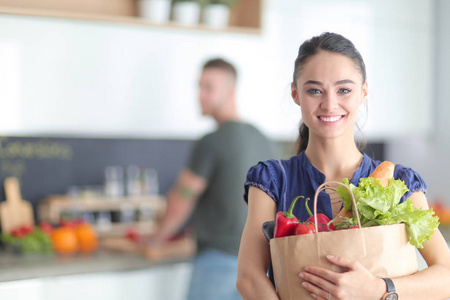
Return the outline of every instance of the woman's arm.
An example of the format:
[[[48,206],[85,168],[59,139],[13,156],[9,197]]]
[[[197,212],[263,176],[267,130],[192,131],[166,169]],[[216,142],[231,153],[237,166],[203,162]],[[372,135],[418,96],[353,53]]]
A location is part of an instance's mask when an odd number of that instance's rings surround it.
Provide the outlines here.
[[[411,276],[393,279],[397,291],[401,299],[444,299],[450,297],[450,251],[448,245],[440,232],[437,228],[431,239],[423,244],[424,248],[419,250],[428,265],[427,268]],[[413,201],[415,206],[419,208],[428,209],[428,205],[424,193],[420,192],[416,192],[410,197]]]
[[[271,221],[275,219],[277,209],[276,204],[266,193],[259,189],[254,187],[250,187],[248,199],[248,214],[241,240],[238,261],[238,269],[236,286],[243,299],[279,299],[267,275],[267,271],[270,264],[270,250],[269,245],[262,231],[262,224],[267,221]]]

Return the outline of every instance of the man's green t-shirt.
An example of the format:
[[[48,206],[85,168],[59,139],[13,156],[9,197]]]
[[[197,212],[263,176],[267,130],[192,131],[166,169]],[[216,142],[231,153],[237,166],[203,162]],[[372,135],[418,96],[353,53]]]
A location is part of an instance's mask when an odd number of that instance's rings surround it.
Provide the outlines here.
[[[247,215],[247,205],[243,199],[243,188],[247,173],[250,167],[261,161],[277,157],[275,144],[266,137],[252,125],[241,122],[230,121],[220,125],[216,131],[205,136],[196,143],[187,166],[193,173],[208,180],[208,185],[204,193],[200,195],[193,217],[193,223],[197,237],[199,250],[210,248],[221,250],[237,256],[241,237]]]

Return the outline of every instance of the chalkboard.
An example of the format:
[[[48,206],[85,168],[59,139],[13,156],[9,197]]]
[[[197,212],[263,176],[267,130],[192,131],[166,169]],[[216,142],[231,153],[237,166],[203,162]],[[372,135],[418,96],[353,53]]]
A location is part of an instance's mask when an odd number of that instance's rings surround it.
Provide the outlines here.
[[[0,201],[5,199],[3,183],[4,179],[9,176],[15,176],[19,178],[21,184],[22,198],[36,204],[50,194],[65,194],[70,186],[104,186],[104,171],[107,166],[120,166],[125,170],[130,164],[155,169],[158,173],[161,194],[166,193],[174,181],[179,171],[187,161],[193,141],[189,140],[123,139],[66,138],[38,137],[0,137],[0,179],[2,183]]]

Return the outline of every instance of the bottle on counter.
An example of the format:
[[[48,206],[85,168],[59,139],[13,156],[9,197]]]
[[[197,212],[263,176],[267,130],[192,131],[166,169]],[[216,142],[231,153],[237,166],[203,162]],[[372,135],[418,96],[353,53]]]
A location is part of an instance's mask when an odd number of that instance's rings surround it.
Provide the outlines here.
[[[141,195],[141,179],[140,181],[141,174],[140,176],[141,171],[139,167],[136,165],[129,165],[127,168],[127,195],[130,196],[136,196]]]
[[[158,195],[159,193],[159,184],[157,171],[153,168],[140,167],[136,165],[131,165],[127,167],[126,179],[127,183],[127,196],[135,196]]]
[[[106,211],[100,211],[98,213],[96,221],[97,227],[100,231],[107,231],[111,229],[112,222],[111,213],[112,212]]]
[[[122,167],[118,166],[108,166],[105,170],[105,180],[104,191],[106,196],[108,197],[115,198],[124,196],[124,176]]]
[[[120,205],[120,223],[134,223],[136,220],[136,211],[134,206],[128,203],[125,202]]]
[[[143,168],[141,172],[141,177],[142,183],[141,181],[142,193],[144,195],[158,195],[159,193],[159,184],[158,175],[156,169],[152,168]]]

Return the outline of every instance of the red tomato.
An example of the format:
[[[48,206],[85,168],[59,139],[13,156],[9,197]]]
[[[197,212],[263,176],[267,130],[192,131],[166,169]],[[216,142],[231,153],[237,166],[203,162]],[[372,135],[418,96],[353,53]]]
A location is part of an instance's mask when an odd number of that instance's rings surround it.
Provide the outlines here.
[[[24,225],[20,227],[19,230],[21,230],[24,234],[25,235],[31,234],[32,233],[34,229],[33,226],[29,225]]]
[[[140,235],[138,231],[134,228],[128,228],[126,232],[126,236],[129,240],[134,241],[138,241],[140,237]]]
[[[41,230],[48,234],[51,234],[53,230],[53,226],[50,223],[46,222],[40,222],[39,227]]]
[[[18,238],[22,238],[25,234],[24,233],[21,229],[22,228],[17,228],[11,231],[11,235]]]
[[[316,232],[314,223],[309,223],[298,223],[295,228],[295,235],[314,233]]]
[[[60,223],[60,227],[68,227],[72,229],[75,229],[78,224],[76,221],[77,220],[68,220],[62,219]]]
[[[22,238],[22,237],[32,233],[34,229],[33,226],[27,225],[23,225],[19,227],[14,229],[11,231],[11,235],[18,238]]]

